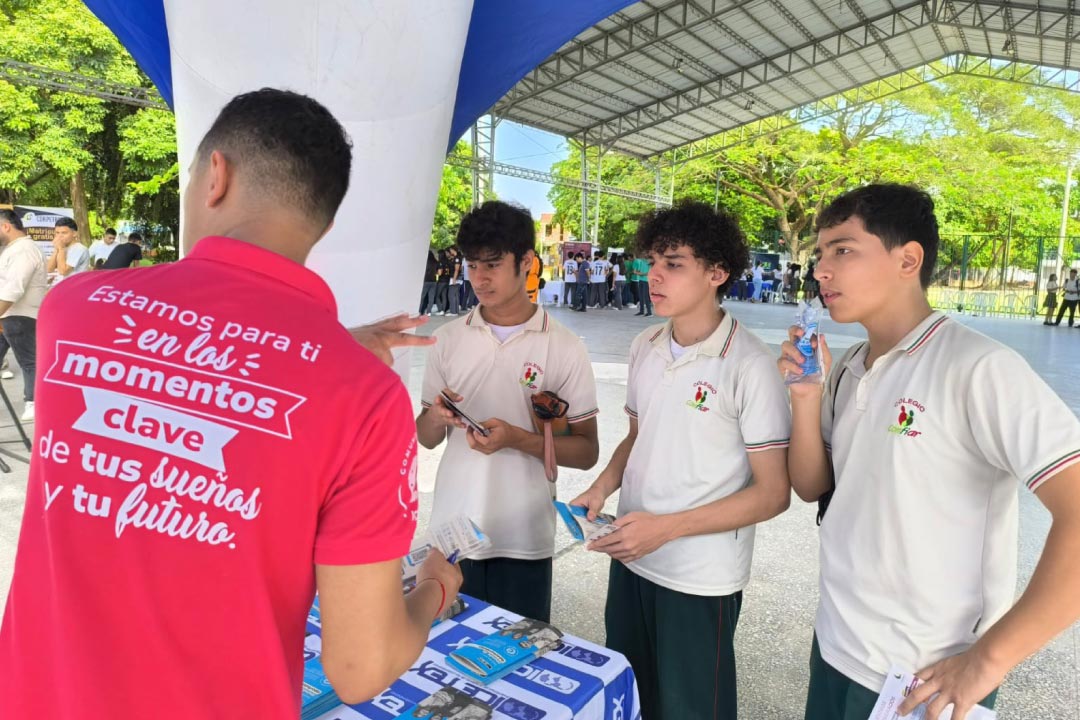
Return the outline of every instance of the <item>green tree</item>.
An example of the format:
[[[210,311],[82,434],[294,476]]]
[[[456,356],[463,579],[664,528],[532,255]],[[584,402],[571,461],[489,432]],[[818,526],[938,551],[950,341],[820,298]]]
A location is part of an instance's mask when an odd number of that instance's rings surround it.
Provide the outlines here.
[[[175,178],[169,183],[167,170],[176,162],[171,113],[141,109],[77,94],[0,81],[0,202],[73,206],[83,239],[88,240],[92,223],[112,222],[124,216],[150,226],[176,228],[178,188]],[[0,0],[0,57],[127,84],[150,87],[150,83],[116,39],[78,0]],[[157,190],[163,197],[140,199],[136,184],[155,179],[163,180]]]
[[[453,244],[462,218],[471,208],[472,198],[471,173],[468,169],[444,163],[442,170],[442,177],[431,234],[431,245],[438,249],[446,248]],[[468,156],[471,152],[469,144],[460,139],[454,148],[453,155]]]

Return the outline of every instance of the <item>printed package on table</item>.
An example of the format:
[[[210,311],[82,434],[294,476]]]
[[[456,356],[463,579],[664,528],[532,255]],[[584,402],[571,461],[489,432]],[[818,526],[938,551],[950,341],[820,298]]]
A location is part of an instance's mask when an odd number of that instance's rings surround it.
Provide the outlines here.
[[[466,643],[447,656],[447,663],[456,671],[475,681],[486,685],[504,677],[561,645],[563,633],[549,624],[534,619],[523,619],[499,631],[474,642]]]
[[[400,714],[398,718],[420,718],[432,720],[490,720],[494,711],[492,707],[454,688],[445,687],[440,689],[419,703]]]

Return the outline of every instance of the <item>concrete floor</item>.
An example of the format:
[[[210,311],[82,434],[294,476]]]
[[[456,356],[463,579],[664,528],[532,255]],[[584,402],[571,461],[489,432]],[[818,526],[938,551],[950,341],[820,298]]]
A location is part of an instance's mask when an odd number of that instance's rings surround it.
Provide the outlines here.
[[[817,600],[817,534],[814,522],[815,507],[794,500],[790,511],[758,528],[752,579],[746,591],[737,639],[741,717],[755,720],[802,718],[813,617]],[[584,315],[553,307],[552,315],[579,334],[587,342],[594,364],[599,394],[601,461],[593,471],[560,470],[559,499],[570,500],[589,485],[625,432],[626,355],[631,341],[648,323],[630,310],[591,310]],[[1080,623],[1012,672],[999,695],[998,717],[1004,720],[1047,718],[1055,720],[1080,720]],[[1080,329],[1047,328],[1034,321],[976,318],[959,315],[954,318],[1018,350],[1076,413],[1080,408],[1080,384],[1074,377],[1080,355]],[[606,556],[585,551],[560,528],[557,540],[553,622],[567,632],[603,643],[603,605],[607,574]],[[26,488],[26,465],[12,462],[14,473],[0,476],[0,606],[5,602]],[[1021,590],[1030,578],[1049,527],[1049,516],[1032,493],[1020,488],[1021,531],[1019,549]],[[775,349],[784,338],[794,314],[792,307],[733,303],[727,309]],[[823,328],[835,353],[866,337],[860,328],[825,322]],[[429,490],[441,455],[439,449],[421,453],[420,483]],[[409,391],[418,408],[424,358],[423,351],[412,354]],[[421,523],[426,523],[432,498],[428,491],[421,494]],[[21,398],[20,376],[4,385],[11,397]],[[10,422],[0,424],[0,442],[15,437]],[[451,319],[435,317],[427,331]]]

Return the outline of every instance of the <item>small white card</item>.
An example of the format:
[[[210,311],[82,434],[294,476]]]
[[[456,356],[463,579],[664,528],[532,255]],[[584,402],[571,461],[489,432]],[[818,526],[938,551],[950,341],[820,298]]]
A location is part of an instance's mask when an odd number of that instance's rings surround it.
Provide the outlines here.
[[[880,695],[869,720],[951,720],[953,708],[950,704],[937,719],[927,718],[927,704],[920,705],[906,717],[899,716],[899,708],[909,694],[922,683],[913,673],[908,673],[893,665],[888,674]],[[996,720],[996,712],[977,705],[968,712],[965,720]]]

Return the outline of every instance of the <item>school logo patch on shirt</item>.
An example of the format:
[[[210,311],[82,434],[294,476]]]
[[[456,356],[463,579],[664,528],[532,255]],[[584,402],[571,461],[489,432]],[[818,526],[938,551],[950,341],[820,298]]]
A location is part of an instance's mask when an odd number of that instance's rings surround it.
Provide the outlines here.
[[[544,370],[538,365],[531,362],[526,362],[523,366],[522,375],[519,380],[520,384],[524,387],[534,390],[538,388],[537,382],[539,377],[543,376]]]
[[[909,398],[900,398],[893,404],[897,412],[897,421],[888,428],[890,433],[914,438],[921,435],[922,431],[918,430],[917,419],[926,412],[924,406],[916,400]]]
[[[686,401],[686,405],[701,412],[708,412],[710,408],[705,405],[710,395],[715,395],[716,391],[712,385],[704,381],[698,381],[693,384],[692,389],[694,393],[692,399]]]

